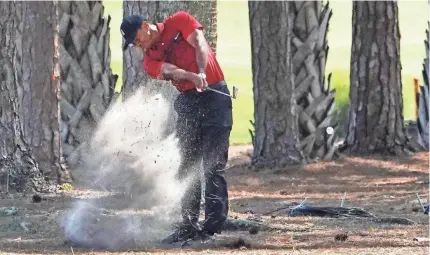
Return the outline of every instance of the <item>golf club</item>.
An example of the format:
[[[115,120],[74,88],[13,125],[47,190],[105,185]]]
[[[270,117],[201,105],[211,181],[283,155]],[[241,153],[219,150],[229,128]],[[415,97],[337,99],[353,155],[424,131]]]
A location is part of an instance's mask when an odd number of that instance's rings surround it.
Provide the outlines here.
[[[234,86],[233,87],[233,95],[230,95],[228,94],[215,89],[213,89],[209,87],[205,88],[208,90],[224,95],[230,97],[234,99],[236,99],[237,94],[238,90],[238,88]]]

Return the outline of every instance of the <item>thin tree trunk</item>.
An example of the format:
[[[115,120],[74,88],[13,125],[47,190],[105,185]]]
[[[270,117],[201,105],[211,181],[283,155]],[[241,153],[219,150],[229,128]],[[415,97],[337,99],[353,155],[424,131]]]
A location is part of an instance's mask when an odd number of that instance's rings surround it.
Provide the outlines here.
[[[353,6],[353,35],[351,57],[350,95],[350,109],[349,124],[346,142],[348,153],[363,154],[376,153],[405,154],[411,154],[411,150],[415,149],[406,134],[403,113],[401,69],[400,56],[400,37],[398,21],[398,10],[397,3],[393,1],[354,1]]]
[[[255,131],[253,159],[253,164],[259,166],[278,166],[303,163],[305,160],[299,144],[299,135],[294,83],[292,69],[291,47],[292,29],[292,22],[289,15],[289,8],[292,2],[284,1],[249,1],[249,12],[251,32],[252,65],[253,77]]]
[[[33,190],[38,191],[51,191],[58,182],[71,181],[68,172],[61,164],[61,149],[59,129],[59,78],[58,51],[57,2],[23,1],[25,2],[1,2],[0,7],[0,29],[3,35],[1,42],[0,117],[0,167],[2,191],[13,189],[19,191]]]
[[[61,136],[63,151],[63,155],[66,159],[69,166],[74,168],[78,163],[85,144],[91,135],[95,127],[106,111],[116,100],[119,94],[114,91],[118,76],[111,73],[110,62],[111,54],[109,45],[110,27],[110,16],[104,18],[102,1],[59,1],[59,14],[60,56],[61,78]]]
[[[423,68],[423,72],[422,70],[424,84],[420,88],[420,93],[417,95],[418,99],[418,116],[417,120],[418,136],[418,142],[425,150],[429,151],[429,122],[430,118],[429,99],[430,101],[429,94],[430,89],[429,84],[429,75],[430,63],[429,65],[430,53],[429,44],[430,40],[430,36],[429,32],[430,28],[430,21],[427,25],[429,26],[426,32],[425,48],[426,56],[424,59]]]
[[[293,22],[292,54],[293,69],[295,80],[296,98],[298,106],[299,118],[299,126],[301,147],[305,156],[310,159],[320,159],[331,160],[337,151],[336,143],[337,137],[336,133],[338,126],[336,122],[333,118],[335,111],[335,89],[330,90],[330,74],[327,83],[325,80],[325,70],[328,52],[327,39],[328,25],[332,12],[327,3],[324,7],[321,1],[294,1],[291,7],[290,12]],[[333,132],[326,133],[328,127],[333,128]]]

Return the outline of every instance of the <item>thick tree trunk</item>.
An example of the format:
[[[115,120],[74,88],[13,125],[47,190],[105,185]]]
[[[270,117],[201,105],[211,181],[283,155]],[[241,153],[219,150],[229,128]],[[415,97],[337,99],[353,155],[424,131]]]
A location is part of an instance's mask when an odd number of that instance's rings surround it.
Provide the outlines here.
[[[158,6],[156,12],[150,18],[157,22],[161,22],[169,16],[173,14],[178,11],[182,10],[188,12],[192,15],[203,25],[205,38],[206,38],[213,51],[216,52],[217,34],[217,0],[209,0],[205,1],[158,1]]]
[[[61,78],[61,136],[63,151],[63,155],[66,159],[69,166],[74,167],[78,164],[85,142],[91,135],[96,125],[110,105],[114,103],[119,94],[114,91],[118,76],[111,73],[110,62],[109,32],[110,16],[104,18],[102,1],[59,1],[59,14],[60,56]]]
[[[216,30],[216,1],[124,1],[123,9],[124,17],[137,14],[142,14],[147,15],[150,20],[154,22],[162,22],[164,19],[178,11],[183,10],[188,12],[196,18],[204,27],[204,33],[206,38],[213,49],[215,49],[217,37]],[[139,87],[143,86],[148,93],[161,93],[170,103],[173,109],[173,102],[178,94],[177,90],[170,82],[150,79],[143,70],[142,64],[143,62],[143,51],[137,47],[131,47],[123,53],[124,58],[123,67],[123,89],[125,98],[129,96]],[[170,133],[173,129],[173,124],[176,116],[172,111],[172,119],[168,122],[167,133]]]
[[[424,84],[420,88],[420,93],[417,95],[418,99],[418,116],[417,120],[418,134],[418,142],[424,149],[429,150],[429,121],[430,117],[429,100],[430,100],[429,95],[430,88],[429,85],[429,75],[430,63],[429,65],[430,53],[429,44],[430,40],[430,36],[429,32],[430,28],[430,22],[428,23],[429,27],[426,33],[425,48],[426,56],[423,65],[423,72],[422,70]]]
[[[400,36],[398,22],[398,10],[397,3],[393,1],[354,1],[353,6],[353,35],[351,57],[350,95],[350,110],[348,131],[346,140],[347,152],[358,154],[380,153],[399,154],[405,153],[410,154],[414,148],[406,134],[403,115],[401,67],[400,58]]]
[[[32,190],[39,191],[50,191],[58,181],[70,181],[67,170],[61,165],[61,148],[59,128],[59,64],[57,14],[58,7],[56,2],[48,2],[30,1],[26,2],[1,2],[0,7],[0,29],[2,33],[0,60],[1,65],[0,94],[0,167],[2,192],[9,189],[20,191]]]
[[[299,118],[299,127],[301,147],[305,156],[310,159],[320,159],[331,160],[337,151],[336,142],[337,137],[336,132],[338,126],[333,117],[335,110],[335,90],[330,90],[330,75],[327,83],[325,80],[325,69],[328,52],[327,39],[328,25],[332,12],[327,3],[324,7],[321,1],[294,1],[291,7],[290,12],[293,22],[292,55],[293,70],[295,79],[296,98],[298,106]],[[329,127],[333,128],[333,132],[326,133]]]
[[[253,161],[254,165],[267,167],[301,163],[305,160],[299,144],[299,135],[294,83],[292,71],[291,45],[292,31],[292,22],[289,15],[289,7],[295,3],[286,1],[249,1],[249,12],[251,32],[252,65],[253,77],[255,131]]]

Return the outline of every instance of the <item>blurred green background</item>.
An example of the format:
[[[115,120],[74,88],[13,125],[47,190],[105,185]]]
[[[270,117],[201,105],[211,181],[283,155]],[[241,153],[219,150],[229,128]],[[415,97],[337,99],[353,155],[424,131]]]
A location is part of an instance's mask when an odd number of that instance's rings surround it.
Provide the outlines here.
[[[217,58],[223,70],[230,89],[233,85],[239,87],[239,94],[237,99],[233,100],[234,124],[231,136],[231,144],[249,144],[251,140],[248,129],[252,127],[248,121],[253,118],[254,110],[252,84],[250,38],[247,1],[237,0],[235,1],[218,1],[218,14],[217,21],[218,27]],[[429,5],[427,1],[400,0],[398,4],[401,39],[401,52],[404,108],[404,116],[406,120],[416,119],[415,112],[413,79],[417,77],[422,84],[422,65],[425,54],[424,42],[429,13]],[[332,73],[332,87],[336,88],[336,104],[338,109],[343,112],[343,118],[347,118],[347,106],[349,99],[349,76],[350,54],[352,35],[351,19],[352,15],[352,1],[329,1],[333,14],[330,20],[328,38],[329,52],[326,69],[326,73]],[[122,1],[114,1],[104,1],[105,15],[111,15],[111,50],[112,54],[111,67],[114,73],[119,75],[117,90],[122,82],[122,52],[121,47],[122,41],[119,29],[122,18]]]

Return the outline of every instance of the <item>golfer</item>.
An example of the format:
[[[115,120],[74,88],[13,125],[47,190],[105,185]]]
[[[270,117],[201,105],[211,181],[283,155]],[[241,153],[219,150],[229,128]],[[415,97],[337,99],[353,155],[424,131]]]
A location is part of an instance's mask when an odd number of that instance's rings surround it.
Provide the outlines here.
[[[170,80],[180,93],[173,105],[178,115],[176,130],[179,140],[182,160],[179,172],[179,178],[184,178],[191,174],[195,174],[195,179],[182,200],[182,222],[174,232],[163,240],[164,243],[170,243],[179,242],[196,238],[206,238],[220,232],[227,218],[228,210],[228,194],[225,176],[225,168],[228,158],[229,138],[232,125],[232,103],[231,98],[205,89],[209,87],[230,94],[221,69],[213,52],[205,39],[202,26],[193,16],[186,12],[180,11],[166,18],[163,23],[153,23],[148,21],[145,16],[137,15],[126,17],[121,23],[121,32],[125,41],[124,50],[130,45],[141,47],[144,51],[144,69],[149,76],[156,79]],[[198,225],[200,207],[201,191],[200,175],[195,173],[200,166],[202,160],[205,173],[205,219],[203,225]]]

